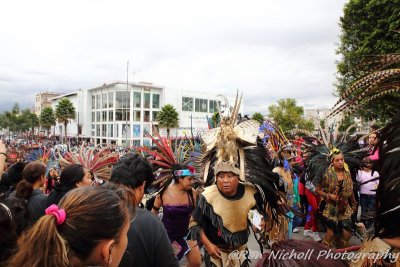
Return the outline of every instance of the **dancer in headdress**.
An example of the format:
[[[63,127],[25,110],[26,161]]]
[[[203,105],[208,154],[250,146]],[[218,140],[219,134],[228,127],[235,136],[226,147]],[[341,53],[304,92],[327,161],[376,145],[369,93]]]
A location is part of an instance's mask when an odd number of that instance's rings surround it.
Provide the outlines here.
[[[271,171],[272,167],[266,157],[266,152],[260,139],[257,140],[259,123],[250,119],[237,124],[237,119],[241,98],[236,97],[236,103],[227,116],[221,116],[220,127],[211,130],[203,134],[202,138],[207,146],[205,153],[201,157],[203,165],[203,177],[206,185],[208,185],[198,198],[197,205],[193,213],[190,228],[191,238],[201,241],[205,248],[205,260],[206,266],[248,266],[248,260],[245,252],[249,234],[249,226],[247,218],[250,209],[256,208],[262,215],[266,216],[267,205],[270,205],[272,219],[277,221],[277,215],[285,213],[284,207],[278,204],[279,196],[277,186],[280,177]],[[237,251],[237,257],[229,256],[232,251]]]
[[[156,146],[157,150],[152,150],[145,147],[136,147],[137,150],[152,156],[151,162],[156,169],[155,173],[157,177],[151,186],[150,191],[155,191],[156,197],[152,208],[152,212],[158,215],[162,208],[162,220],[177,258],[180,262],[185,255],[188,260],[188,266],[201,266],[201,258],[199,248],[196,241],[187,240],[189,222],[196,200],[196,191],[192,188],[192,184],[195,173],[195,168],[189,164],[188,160],[194,144],[185,138],[179,140],[175,140],[175,149],[172,149],[173,145],[170,139],[160,136],[154,128],[153,133],[156,138],[149,136]]]

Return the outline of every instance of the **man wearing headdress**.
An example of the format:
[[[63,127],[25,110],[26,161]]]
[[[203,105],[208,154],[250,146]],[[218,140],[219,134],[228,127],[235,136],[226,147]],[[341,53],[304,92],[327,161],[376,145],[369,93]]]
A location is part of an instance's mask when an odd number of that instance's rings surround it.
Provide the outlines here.
[[[193,212],[190,227],[192,239],[199,239],[203,244],[205,248],[205,260],[206,266],[247,266],[247,261],[244,251],[247,249],[246,244],[248,240],[249,232],[249,227],[247,217],[250,209],[256,208],[257,200],[260,196],[254,186],[241,183],[239,178],[240,170],[229,162],[217,162],[214,168],[215,184],[205,188],[204,192],[198,197],[197,206]],[[231,253],[237,252],[234,258]]]

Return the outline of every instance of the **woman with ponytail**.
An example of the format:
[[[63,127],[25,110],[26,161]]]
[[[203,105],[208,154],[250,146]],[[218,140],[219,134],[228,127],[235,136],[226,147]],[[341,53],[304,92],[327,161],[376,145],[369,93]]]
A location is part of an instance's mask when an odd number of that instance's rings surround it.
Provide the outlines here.
[[[46,206],[46,197],[40,189],[44,184],[45,180],[46,166],[42,163],[38,161],[34,161],[27,164],[24,168],[22,172],[23,179],[18,183],[16,188],[15,195],[18,198],[27,200],[27,211],[28,213],[27,226],[33,225],[44,213],[44,210]]]
[[[28,231],[19,239],[17,253],[10,259],[8,266],[32,267],[87,266],[118,266],[127,245],[127,234],[134,209],[131,204],[133,197],[126,197],[130,192],[124,189],[118,189],[120,192],[104,187],[93,187],[89,186],[75,189],[69,192],[60,202],[59,206],[53,205],[47,208],[43,217]]]

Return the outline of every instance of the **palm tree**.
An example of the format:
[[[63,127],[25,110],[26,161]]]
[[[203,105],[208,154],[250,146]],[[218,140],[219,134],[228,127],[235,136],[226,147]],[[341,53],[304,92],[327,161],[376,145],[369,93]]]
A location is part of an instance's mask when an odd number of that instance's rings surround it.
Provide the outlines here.
[[[168,104],[164,106],[163,106],[160,112],[158,113],[157,118],[158,124],[160,128],[167,128],[167,136],[169,139],[170,132],[170,128],[178,128],[179,126],[179,115],[173,105],[169,104]]]
[[[63,123],[64,124],[64,128],[65,134],[64,133],[65,144],[67,141],[67,126],[69,122],[70,119],[75,119],[76,115],[75,107],[73,105],[71,101],[67,98],[62,98],[56,107],[55,115],[59,123]]]
[[[47,129],[47,136],[49,136],[50,127],[56,124],[56,121],[53,110],[51,107],[46,107],[41,111],[40,118],[40,125],[45,128]]]

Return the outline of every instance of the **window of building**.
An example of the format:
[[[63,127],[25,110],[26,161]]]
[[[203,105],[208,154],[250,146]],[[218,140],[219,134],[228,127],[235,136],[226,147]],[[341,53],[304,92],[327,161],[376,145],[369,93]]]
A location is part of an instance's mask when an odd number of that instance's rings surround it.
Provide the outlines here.
[[[115,120],[118,121],[122,121],[122,109],[116,109],[115,112]]]
[[[151,146],[151,139],[144,139],[143,142],[143,146],[148,147],[150,148]]]
[[[217,112],[217,101],[213,100],[209,100],[209,112],[212,113]]]
[[[193,98],[186,97],[182,97],[182,111],[193,111]]]
[[[130,131],[130,125],[128,124],[122,124],[122,137],[124,138],[128,138],[128,140],[131,136]]]
[[[107,135],[107,126],[108,125],[104,124],[102,126],[102,137],[106,137]]]
[[[108,127],[107,134],[108,137],[113,137],[113,124],[108,124],[107,127]]]
[[[96,136],[100,136],[100,125],[96,125]]]
[[[107,121],[107,111],[102,111],[102,120],[103,122]]]
[[[157,119],[158,111],[153,111],[152,114],[152,121],[155,121],[153,122],[157,121]]]
[[[140,140],[133,140],[133,146],[140,146]]]
[[[148,124],[144,124],[143,127],[143,137],[148,137],[146,136],[150,134],[150,125]]]
[[[100,95],[96,95],[96,109],[100,109],[100,101],[101,103],[100,99]]]
[[[115,112],[115,120],[118,121],[130,121],[130,113],[128,109],[116,109]]]
[[[91,119],[92,117],[92,122],[95,122],[95,112],[92,112],[92,116]]]
[[[144,111],[144,115],[143,120],[145,122],[150,122],[150,111]]]
[[[110,110],[108,114],[109,116],[109,120],[110,122],[113,121],[113,110]]]
[[[141,108],[141,92],[134,92],[134,98],[133,102],[134,100],[133,104],[134,108]]]
[[[140,131],[141,125],[133,125],[133,137],[135,138],[139,138],[140,136]]]
[[[114,92],[109,92],[108,95],[108,108],[113,108],[114,98]]]
[[[150,93],[144,93],[144,108],[150,108]]]
[[[198,112],[208,112],[208,102],[207,104],[208,100],[206,99],[197,99],[196,97],[195,102],[195,111]]]
[[[102,108],[107,108],[107,102],[108,104],[107,97],[107,93],[103,93],[102,96]]]
[[[152,108],[156,108],[156,109],[160,108],[160,95],[158,94],[153,94],[152,97]]]
[[[134,115],[133,120],[136,121],[141,121],[141,111],[139,111],[135,110],[134,113]]]
[[[130,106],[130,92],[126,91],[117,91],[116,94],[116,108],[129,108]]]
[[[119,125],[118,124],[114,124],[114,137],[118,137],[119,133]]]
[[[95,109],[95,95],[92,95],[92,109]]]
[[[100,111],[97,111],[96,114],[96,122],[100,122],[101,120],[101,116]]]

